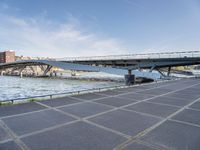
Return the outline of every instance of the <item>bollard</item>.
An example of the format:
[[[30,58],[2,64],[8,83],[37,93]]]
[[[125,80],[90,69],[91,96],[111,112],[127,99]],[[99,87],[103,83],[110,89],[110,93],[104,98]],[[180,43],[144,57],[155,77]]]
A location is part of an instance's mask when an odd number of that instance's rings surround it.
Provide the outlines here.
[[[130,86],[135,84],[135,75],[131,75],[127,74],[129,75],[125,75],[125,84],[126,86]]]

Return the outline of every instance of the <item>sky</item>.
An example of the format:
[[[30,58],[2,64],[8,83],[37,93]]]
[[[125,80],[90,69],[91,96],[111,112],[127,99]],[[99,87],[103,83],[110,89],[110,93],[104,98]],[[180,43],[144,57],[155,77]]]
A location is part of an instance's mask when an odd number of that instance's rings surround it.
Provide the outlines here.
[[[62,58],[66,57],[87,56],[115,55],[126,54],[157,52],[194,51],[200,50],[200,0],[0,0],[0,51],[7,50],[15,50],[17,55],[30,56]]]

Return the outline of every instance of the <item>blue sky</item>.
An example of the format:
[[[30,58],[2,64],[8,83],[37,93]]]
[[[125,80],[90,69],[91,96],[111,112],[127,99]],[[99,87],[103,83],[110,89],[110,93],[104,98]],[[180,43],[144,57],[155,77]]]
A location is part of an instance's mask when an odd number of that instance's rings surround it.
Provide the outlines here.
[[[111,55],[116,54],[142,53],[153,52],[182,51],[199,50],[200,46],[200,0],[0,0],[0,50],[8,49],[12,49],[16,51],[18,55],[33,56],[65,57],[76,56]]]

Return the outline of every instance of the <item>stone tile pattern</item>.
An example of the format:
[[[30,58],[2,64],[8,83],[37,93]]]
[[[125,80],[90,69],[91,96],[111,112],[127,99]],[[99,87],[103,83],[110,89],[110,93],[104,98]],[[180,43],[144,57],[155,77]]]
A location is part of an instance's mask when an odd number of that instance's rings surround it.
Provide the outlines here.
[[[200,79],[192,79],[177,80],[177,81],[145,85],[138,86],[110,91],[91,93],[62,98],[55,99],[16,105],[4,106],[0,106],[0,149],[5,150],[19,150],[24,146],[31,150],[64,150],[68,149],[73,150],[110,150],[115,148],[127,150],[153,150],[160,149],[169,150],[173,149],[180,150],[200,150],[200,105],[200,83]],[[129,138],[133,138],[130,142]]]

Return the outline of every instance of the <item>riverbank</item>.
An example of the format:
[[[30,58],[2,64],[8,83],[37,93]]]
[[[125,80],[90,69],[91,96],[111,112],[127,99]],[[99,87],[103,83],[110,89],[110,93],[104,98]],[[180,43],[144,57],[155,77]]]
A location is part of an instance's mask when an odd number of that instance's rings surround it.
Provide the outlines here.
[[[45,95],[49,95],[59,93],[65,93],[90,89],[97,88],[101,88],[111,86],[115,86],[122,85],[122,83],[116,82],[95,81],[74,80],[66,79],[61,79],[41,78],[22,78],[16,77],[0,76],[0,101],[5,100],[16,99],[29,97]]]
[[[174,78],[170,80],[160,80],[153,82],[149,82],[141,83],[129,86],[126,86],[123,84],[108,86],[101,87],[97,87],[89,89],[80,90],[67,92],[59,93],[50,94],[46,95],[40,95],[29,97],[18,98],[14,99],[6,100],[1,101],[0,105],[9,104],[13,104],[30,102],[43,100],[48,99],[52,99],[62,97],[76,95],[78,95],[90,93],[100,92],[113,90],[124,89],[132,87],[135,87],[149,85],[158,85],[164,82],[168,82],[173,80],[177,80],[179,78]]]

